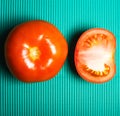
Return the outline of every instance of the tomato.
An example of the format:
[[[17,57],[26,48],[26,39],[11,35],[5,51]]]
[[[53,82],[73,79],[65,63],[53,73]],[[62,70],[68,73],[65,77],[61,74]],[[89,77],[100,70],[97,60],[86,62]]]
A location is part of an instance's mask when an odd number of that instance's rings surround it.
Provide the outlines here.
[[[106,82],[113,78],[115,74],[116,70],[115,62],[114,59],[114,55],[116,47],[116,43],[115,36],[109,31],[104,29],[98,28],[93,28],[83,33],[78,40],[75,48],[74,59],[76,69],[79,75],[85,80],[89,82],[97,83],[101,83]]]
[[[59,72],[65,61],[68,53],[68,47],[67,43],[65,39],[58,29],[53,25],[45,21],[37,20],[33,21],[26,22],[15,27],[9,34],[5,44],[5,56],[8,67],[12,74],[20,80],[26,82],[33,82],[44,81],[48,80],[52,78]]]

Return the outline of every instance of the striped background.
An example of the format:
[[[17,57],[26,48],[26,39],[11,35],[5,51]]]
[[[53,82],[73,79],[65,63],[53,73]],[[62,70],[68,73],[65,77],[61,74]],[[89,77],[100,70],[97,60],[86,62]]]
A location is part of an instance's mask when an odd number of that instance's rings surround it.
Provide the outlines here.
[[[119,56],[120,28],[120,0],[0,0],[0,116],[120,116],[120,75],[119,68],[120,64],[119,60],[120,54]],[[65,63],[61,70],[56,77],[49,81],[40,83],[36,83],[28,84],[21,82],[14,78],[8,70],[5,63],[4,56],[4,43],[9,31],[15,26],[20,23],[30,20],[34,20],[35,19],[42,19],[50,22],[54,24],[63,34],[68,42],[69,46],[69,53],[68,58]],[[117,71],[115,77],[111,81],[104,84],[92,84],[85,81],[80,78],[75,71],[73,63],[73,57],[75,41],[80,35],[84,31],[88,29],[95,27],[100,27],[105,28],[111,31],[115,34],[117,42],[116,59]]]

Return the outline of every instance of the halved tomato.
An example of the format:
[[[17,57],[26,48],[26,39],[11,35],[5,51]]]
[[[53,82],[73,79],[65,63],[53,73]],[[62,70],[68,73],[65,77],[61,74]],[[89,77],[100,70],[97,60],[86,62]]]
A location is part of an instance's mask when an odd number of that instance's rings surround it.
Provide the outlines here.
[[[38,20],[36,21],[30,21],[19,25],[14,28],[9,35],[6,42],[5,47],[5,54],[6,60],[8,67],[14,76],[16,77],[20,80],[26,82],[32,82],[43,81],[48,80],[52,78],[56,75],[63,65],[67,56],[68,51],[68,47],[67,43],[65,39],[59,30],[53,25],[45,21],[42,21]]]
[[[114,35],[109,31],[104,29],[98,28],[93,28],[83,33],[80,37],[76,45],[74,57],[74,60],[76,68],[77,71],[80,76],[87,81],[95,83],[102,83],[108,81],[114,77],[116,70],[115,62],[114,59],[114,55],[116,47],[116,40]]]

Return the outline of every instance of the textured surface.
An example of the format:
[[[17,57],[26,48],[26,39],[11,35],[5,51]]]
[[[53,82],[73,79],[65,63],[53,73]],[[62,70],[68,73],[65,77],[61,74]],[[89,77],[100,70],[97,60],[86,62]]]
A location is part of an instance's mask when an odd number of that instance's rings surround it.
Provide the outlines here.
[[[119,68],[120,64],[119,60],[120,54],[119,56],[120,28],[120,0],[0,0],[0,116],[120,116],[120,75]],[[9,31],[16,25],[25,21],[32,20],[34,19],[41,19],[46,20],[52,23],[62,32],[69,44],[69,55],[67,60],[65,64],[61,70],[56,77],[49,81],[41,83],[35,83],[29,84],[23,83],[14,78],[10,73],[6,67],[4,56],[3,52],[4,42]],[[111,81],[104,84],[92,84],[85,81],[80,78],[74,70],[73,61],[73,53],[75,42],[82,32],[93,27],[100,27],[105,28],[111,31],[115,34],[117,42],[116,59],[117,71],[115,77]]]

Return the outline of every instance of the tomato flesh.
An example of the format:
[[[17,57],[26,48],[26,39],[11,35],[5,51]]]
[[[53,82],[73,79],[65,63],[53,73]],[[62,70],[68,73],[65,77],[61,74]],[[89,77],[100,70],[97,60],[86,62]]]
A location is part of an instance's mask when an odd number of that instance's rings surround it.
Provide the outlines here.
[[[12,73],[16,77],[20,80],[26,82],[32,82],[43,81],[48,80],[54,77],[59,71],[63,65],[67,56],[68,51],[68,47],[67,43],[65,39],[58,29],[53,25],[47,22],[43,21],[31,21],[24,23],[17,26],[12,30],[7,39],[5,46],[5,54],[6,60],[8,67]]]
[[[114,35],[110,32],[109,31],[104,29],[94,28],[95,29],[91,29],[83,33],[80,37],[77,43],[75,50],[75,54],[74,59],[76,68],[79,75],[84,79],[90,82],[97,83],[102,83],[108,81],[113,78],[113,77],[115,73],[115,65],[114,58],[115,48],[116,44]]]

